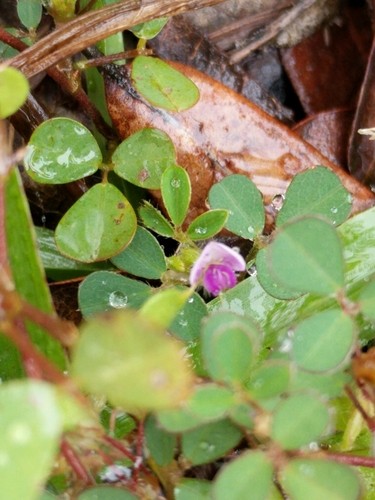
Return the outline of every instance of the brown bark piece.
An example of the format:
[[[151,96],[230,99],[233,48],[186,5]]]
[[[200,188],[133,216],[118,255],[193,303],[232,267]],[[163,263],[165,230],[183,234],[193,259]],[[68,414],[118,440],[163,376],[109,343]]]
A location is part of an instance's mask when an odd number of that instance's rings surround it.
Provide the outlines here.
[[[129,83],[122,73],[122,78],[116,79],[106,76],[106,87],[108,108],[114,124],[122,139],[145,127],[155,127],[164,131],[170,136],[176,148],[178,163],[188,171],[192,185],[191,219],[206,209],[206,200],[210,187],[226,175],[240,173],[248,176],[254,181],[264,196],[266,204],[276,195],[284,192],[292,178],[299,172],[318,164],[327,166],[337,173],[346,187],[353,196],[353,213],[363,210],[374,204],[374,195],[285,126],[262,111],[245,98],[199,72],[183,65],[173,63],[174,67],[193,80],[200,90],[200,99],[194,107],[181,113],[170,113],[153,107],[129,91]]]
[[[291,121],[293,116],[292,111],[284,107],[252,78],[250,78],[239,65],[231,65],[227,56],[188,22],[187,18],[180,16],[171,19],[159,35],[147,43],[155,52],[161,58],[183,63],[201,71],[235,91],[243,95],[266,112],[286,123]]]
[[[342,167],[346,168],[347,164],[347,150],[350,131],[354,114],[354,110],[342,109],[336,109],[315,114],[298,123],[293,129],[301,138],[312,145],[332,162]]]
[[[350,172],[358,179],[373,186],[375,185],[375,140],[370,140],[370,136],[358,134],[358,129],[371,128],[375,126],[375,41],[368,61],[366,74],[364,79],[351,133],[349,149],[348,163]]]
[[[354,38],[354,29],[347,22],[342,26],[334,25],[320,30],[297,45],[282,52],[282,60],[287,73],[306,113],[309,114],[333,108],[354,105],[355,103],[365,68],[365,61],[363,51],[364,40],[360,47],[358,40]]]

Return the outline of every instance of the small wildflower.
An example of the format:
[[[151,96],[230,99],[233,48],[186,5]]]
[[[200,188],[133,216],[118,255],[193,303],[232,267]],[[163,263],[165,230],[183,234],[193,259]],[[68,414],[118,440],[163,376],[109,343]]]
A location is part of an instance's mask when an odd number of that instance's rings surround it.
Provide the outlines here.
[[[236,272],[246,270],[246,263],[242,256],[236,251],[225,245],[217,242],[209,242],[206,246],[192,267],[190,274],[190,284],[195,287],[199,284],[203,284],[204,288],[213,295],[216,296],[222,291],[233,287],[237,282]]]

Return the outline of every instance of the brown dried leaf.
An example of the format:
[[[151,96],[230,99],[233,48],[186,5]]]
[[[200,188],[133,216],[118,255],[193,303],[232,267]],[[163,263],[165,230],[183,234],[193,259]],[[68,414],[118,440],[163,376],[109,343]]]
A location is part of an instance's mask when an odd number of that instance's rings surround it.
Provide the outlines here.
[[[107,75],[106,86],[108,108],[114,124],[123,139],[143,127],[156,127],[166,132],[171,138],[176,147],[178,163],[187,169],[191,179],[193,194],[192,198],[190,218],[194,217],[206,209],[206,198],[211,185],[227,175],[234,173],[241,173],[251,178],[262,192],[268,204],[276,194],[284,193],[291,179],[299,172],[318,164],[327,166],[337,173],[346,187],[353,194],[353,212],[360,211],[374,204],[374,195],[285,126],[265,113],[243,97],[201,73],[188,67],[174,63],[173,66],[192,79],[200,91],[200,100],[194,107],[182,113],[170,113],[154,108],[129,92],[129,83],[124,77],[116,79]]]

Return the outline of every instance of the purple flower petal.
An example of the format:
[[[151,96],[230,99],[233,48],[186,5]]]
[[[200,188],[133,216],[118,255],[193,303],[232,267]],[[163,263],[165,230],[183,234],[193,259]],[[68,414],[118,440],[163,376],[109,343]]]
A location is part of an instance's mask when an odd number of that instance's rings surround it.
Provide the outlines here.
[[[237,282],[237,278],[234,270],[230,267],[224,264],[211,264],[206,270],[203,280],[203,284],[207,291],[216,296],[222,291],[233,287]]]
[[[240,254],[226,245],[216,242],[211,242],[206,245],[201,254],[192,267],[190,274],[190,282],[192,286],[196,286],[202,282],[207,290],[216,296],[221,290],[235,286],[236,281],[235,271],[242,271],[246,269],[246,262]],[[217,286],[215,286],[215,276],[217,281]],[[208,279],[205,278],[208,272]]]

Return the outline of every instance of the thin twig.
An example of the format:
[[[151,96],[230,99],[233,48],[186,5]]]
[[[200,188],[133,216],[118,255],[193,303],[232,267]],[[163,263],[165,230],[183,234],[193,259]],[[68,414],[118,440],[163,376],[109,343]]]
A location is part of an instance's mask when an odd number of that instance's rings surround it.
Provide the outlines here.
[[[151,20],[156,17],[177,15],[183,12],[221,3],[224,0],[167,0],[124,0],[123,2],[109,5],[101,9],[88,12],[63,25],[21,53],[9,60],[10,64],[18,68],[29,78],[47,69],[60,61],[80,52],[86,48],[109,36],[129,28],[137,24]]]
[[[275,38],[280,32],[301,15],[304,11],[312,6],[316,0],[301,0],[292,8],[280,16],[273,22],[268,25],[263,35],[252,43],[240,49],[232,51],[230,55],[230,63],[234,64],[239,62],[252,52],[258,49]]]

